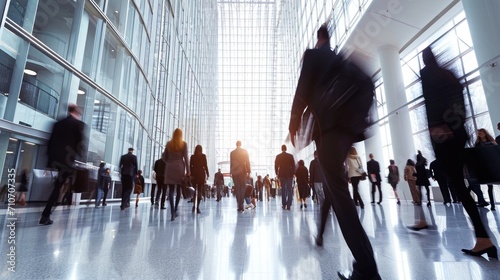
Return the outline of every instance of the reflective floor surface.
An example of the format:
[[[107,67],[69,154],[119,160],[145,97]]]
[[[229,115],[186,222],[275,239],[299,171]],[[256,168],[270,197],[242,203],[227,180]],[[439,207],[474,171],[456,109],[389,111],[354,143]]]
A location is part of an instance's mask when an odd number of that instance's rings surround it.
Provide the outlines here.
[[[121,211],[118,202],[97,208],[91,205],[57,207],[52,214],[54,224],[47,226],[37,225],[43,207],[31,205],[15,208],[14,213],[7,213],[4,205],[0,212],[2,221],[0,250],[2,257],[0,279],[337,279],[337,270],[347,274],[352,267],[352,257],[342,237],[333,214],[329,219],[323,248],[313,245],[313,237],[316,233],[319,210],[318,204],[309,204],[307,209],[301,210],[295,200],[291,211],[281,210],[281,196],[266,202],[258,202],[256,209],[237,214],[235,197],[225,198],[219,203],[212,198],[201,203],[201,214],[192,214],[192,204],[181,199],[179,218],[170,222],[170,209],[162,210],[154,206],[147,200],[142,200],[138,206]],[[380,205],[366,205],[363,210],[358,208],[359,216],[372,243],[382,279],[500,279],[500,265],[498,260],[464,255],[460,249],[473,247],[474,239],[470,224],[460,204],[447,206],[437,202],[423,209],[431,229],[413,232],[406,228],[414,222],[414,206],[408,202],[397,205],[395,199],[387,199]],[[498,246],[500,223],[499,213],[485,209],[479,209],[494,242]],[[367,193],[364,201],[369,201]]]

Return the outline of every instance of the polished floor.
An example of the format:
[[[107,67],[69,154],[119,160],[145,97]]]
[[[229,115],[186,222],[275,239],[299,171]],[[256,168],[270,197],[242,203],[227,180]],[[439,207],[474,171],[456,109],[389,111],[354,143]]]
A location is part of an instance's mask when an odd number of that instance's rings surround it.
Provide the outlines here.
[[[0,279],[338,279],[337,271],[348,273],[351,268],[352,257],[342,237],[333,214],[329,220],[323,248],[313,245],[313,237],[316,233],[319,214],[318,204],[309,204],[307,209],[301,210],[295,201],[291,211],[281,210],[281,196],[266,202],[258,202],[256,209],[237,214],[234,196],[217,203],[213,198],[201,203],[201,214],[192,214],[192,204],[181,199],[179,218],[170,222],[170,209],[162,210],[143,199],[138,206],[121,211],[117,202],[98,208],[88,205],[56,207],[52,215],[55,224],[39,227],[38,222],[42,209],[41,205],[20,206],[8,213],[5,205],[0,211],[2,221],[0,249],[4,259],[1,263]],[[474,241],[473,231],[461,205],[446,206],[437,202],[423,209],[431,229],[414,232],[406,228],[414,222],[414,206],[407,201],[398,206],[393,198],[388,198],[380,205],[367,204],[363,210],[358,208],[360,219],[372,243],[382,279],[500,279],[500,264],[498,260],[464,255],[460,248],[472,248]],[[500,238],[500,214],[483,207],[480,211],[496,246]],[[9,263],[13,251],[15,255],[14,263]],[[370,201],[367,190],[363,200]]]

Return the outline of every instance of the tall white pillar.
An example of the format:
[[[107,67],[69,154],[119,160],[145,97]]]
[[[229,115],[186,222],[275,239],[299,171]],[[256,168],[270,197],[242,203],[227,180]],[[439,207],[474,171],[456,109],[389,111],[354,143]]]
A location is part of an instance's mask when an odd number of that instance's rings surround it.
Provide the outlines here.
[[[381,176],[384,176],[384,171],[383,166],[387,165],[388,159],[383,158],[382,143],[380,133],[379,125],[378,123],[369,128],[370,132],[373,136],[369,138],[364,141],[365,149],[365,160],[368,161],[369,159],[369,155],[371,152],[374,156],[374,160],[378,161],[381,167]],[[378,118],[378,111],[374,103],[374,117],[376,121]]]
[[[462,0],[463,7],[465,12],[473,43],[478,66],[490,61],[488,66],[480,70],[480,74],[489,110],[491,121],[496,131],[496,125],[500,120],[500,111],[497,106],[500,104],[500,56],[500,32],[497,31],[500,29],[500,1],[496,0],[483,0],[479,1],[473,0]],[[497,136],[500,132],[498,131],[492,132]]]
[[[382,74],[388,112],[392,113],[388,118],[392,142],[392,146],[395,163],[399,167],[401,178],[400,185],[405,183],[402,176],[404,167],[409,158],[414,159],[415,154],[415,150],[408,107],[397,109],[407,103],[402,70],[398,48],[388,45],[379,47],[378,51]],[[411,198],[408,188],[405,186],[400,188],[400,199]],[[403,196],[401,192],[405,192]]]

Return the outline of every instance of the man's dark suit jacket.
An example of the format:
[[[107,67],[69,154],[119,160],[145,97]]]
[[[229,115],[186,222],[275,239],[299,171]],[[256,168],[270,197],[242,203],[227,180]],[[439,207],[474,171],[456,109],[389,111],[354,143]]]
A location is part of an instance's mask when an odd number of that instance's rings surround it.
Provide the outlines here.
[[[220,185],[218,184],[223,185],[224,183],[224,178],[222,173],[221,172],[217,172],[216,174],[215,172],[214,183],[216,185]]]
[[[371,160],[367,162],[367,170],[368,174],[376,174],[376,178],[377,182],[381,182],[380,169],[379,163],[373,159],[371,159]]]
[[[289,128],[290,133],[296,133],[301,124],[301,117],[306,107],[314,116],[315,125],[312,136],[312,140],[318,140],[321,135],[332,130],[338,132],[342,131],[356,136],[356,141],[360,141],[366,138],[363,134],[369,125],[367,121],[368,111],[373,101],[373,84],[370,78],[353,63],[345,62],[342,56],[335,54],[330,48],[330,44],[325,44],[317,49],[309,49],[304,52],[302,67],[292,106]],[[332,82],[334,77],[338,77],[335,81],[335,94],[324,94],[326,85]],[[348,92],[350,97],[343,100],[343,105],[332,107],[339,97]]]
[[[165,165],[166,165],[164,160],[160,158],[161,159],[159,159],[155,161],[153,170],[155,171],[157,179],[158,178],[164,178],[165,169]],[[158,179],[157,180],[158,182]]]
[[[48,157],[48,166],[55,168],[73,168],[73,164],[76,158],[83,156],[84,148],[84,123],[70,115],[54,124],[53,130],[48,143],[47,153]]]
[[[295,161],[292,155],[288,153],[284,152],[281,152],[283,153],[277,155],[275,161],[275,171],[279,179],[280,178],[293,178],[293,177],[295,173]]]
[[[120,175],[128,175],[134,177],[137,173],[138,170],[137,157],[133,154],[129,152],[129,153],[122,155],[120,159],[119,166],[121,169],[120,173],[122,174]]]
[[[230,171],[233,177],[234,176],[246,176],[250,174],[251,170],[248,152],[244,149],[238,147],[230,153]]]

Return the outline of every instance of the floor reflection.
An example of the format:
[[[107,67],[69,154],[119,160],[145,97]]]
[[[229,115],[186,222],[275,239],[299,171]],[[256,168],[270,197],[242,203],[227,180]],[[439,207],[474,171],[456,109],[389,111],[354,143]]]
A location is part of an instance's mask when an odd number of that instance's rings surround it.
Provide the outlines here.
[[[201,214],[193,214],[189,202],[181,200],[179,215],[174,222],[170,221],[170,209],[162,210],[153,206],[146,200],[142,201],[137,208],[131,208],[121,211],[118,204],[110,203],[105,207],[84,206],[56,208],[52,216],[54,224],[50,226],[37,226],[42,207],[30,206],[16,209],[16,245],[17,267],[15,275],[5,269],[1,273],[2,278],[13,277],[17,279],[214,279],[337,279],[336,271],[347,272],[351,269],[352,257],[338,228],[335,216],[330,213],[322,247],[313,246],[313,240],[319,219],[319,206],[311,203],[307,209],[282,210],[279,197],[270,201],[258,202],[257,209],[237,213],[235,199],[226,197],[220,202],[208,199],[201,204]],[[393,199],[387,199],[380,205],[367,205],[364,210],[358,209],[360,219],[372,243],[381,275],[385,279],[496,279],[500,266],[498,261],[464,255],[459,249],[472,247],[474,240],[472,227],[461,205],[457,204],[446,206],[436,202],[430,207],[415,207],[405,200],[398,206]],[[498,245],[500,225],[500,218],[496,212],[485,209],[478,209],[494,243]],[[0,216],[4,221],[0,251],[7,252],[9,248],[6,209],[1,209]],[[406,226],[414,224],[415,215],[423,215],[431,228],[416,232],[408,230]]]

